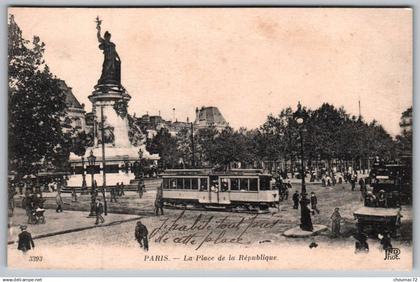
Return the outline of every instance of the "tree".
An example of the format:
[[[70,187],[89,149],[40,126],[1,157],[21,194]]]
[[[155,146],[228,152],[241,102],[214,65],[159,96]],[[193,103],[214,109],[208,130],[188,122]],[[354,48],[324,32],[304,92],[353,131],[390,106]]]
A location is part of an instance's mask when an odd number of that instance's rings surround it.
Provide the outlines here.
[[[194,140],[196,156],[196,161],[199,166],[213,166],[211,155],[216,150],[215,145],[215,137],[219,134],[215,127],[209,127],[207,128],[202,128],[198,129],[195,133]]]
[[[146,148],[150,153],[155,154],[159,154],[161,164],[164,169],[169,168],[174,168],[178,166],[181,155],[177,149],[177,145],[176,138],[171,136],[170,132],[166,128],[162,128],[151,140],[150,139],[146,145]]]
[[[60,122],[64,115],[65,103],[65,94],[60,88],[58,80],[53,75],[44,61],[43,56],[45,46],[36,35],[31,42],[23,38],[21,31],[11,14],[9,21],[8,64],[9,77],[8,84],[9,103],[8,107],[9,115],[9,169],[16,172],[18,178],[31,174],[37,174],[43,162],[52,162],[57,155],[63,154],[61,150],[64,138]]]

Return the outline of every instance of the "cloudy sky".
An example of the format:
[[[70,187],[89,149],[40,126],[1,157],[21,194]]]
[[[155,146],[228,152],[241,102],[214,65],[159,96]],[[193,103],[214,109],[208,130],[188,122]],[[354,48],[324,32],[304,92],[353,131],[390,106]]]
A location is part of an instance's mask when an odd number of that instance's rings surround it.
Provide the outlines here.
[[[46,44],[45,59],[52,72],[67,82],[78,99],[90,110],[91,105],[87,97],[92,91],[100,76],[103,54],[98,48],[95,19],[98,14],[102,20],[102,29],[110,32],[122,62],[122,83],[132,97],[129,106],[129,112],[141,115],[145,113],[156,114],[160,111],[164,118],[171,119],[174,107],[178,121],[195,117],[195,108],[204,105],[218,107],[228,122],[235,128],[241,127],[254,128],[262,124],[270,113],[277,114],[283,108],[290,105],[295,107],[298,101],[311,108],[315,108],[325,102],[344,107],[351,114],[358,115],[358,102],[360,98],[362,114],[367,121],[377,119],[392,135],[399,134],[399,120],[401,112],[412,105],[412,11],[408,9],[300,9],[246,8],[178,9],[119,9],[11,8],[8,13],[13,13],[26,38],[38,35]]]

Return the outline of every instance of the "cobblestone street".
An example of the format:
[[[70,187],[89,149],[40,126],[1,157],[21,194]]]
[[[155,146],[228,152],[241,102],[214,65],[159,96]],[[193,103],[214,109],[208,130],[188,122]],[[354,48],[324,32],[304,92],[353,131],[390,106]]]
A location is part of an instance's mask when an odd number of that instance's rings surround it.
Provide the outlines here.
[[[70,197],[66,196],[64,200],[65,204],[63,213],[59,214],[50,209],[46,211],[47,224],[29,225],[28,229],[35,236],[58,231],[82,228],[82,230],[41,238],[35,240],[36,248],[33,253],[39,254],[48,249],[48,256],[58,256],[50,254],[52,250],[59,249],[59,253],[69,251],[74,255],[80,255],[75,250],[85,249],[93,252],[109,250],[127,253],[135,257],[143,254],[134,238],[135,223],[139,217],[149,230],[151,253],[156,254],[169,247],[176,253],[177,248],[185,247],[193,253],[200,252],[214,252],[217,244],[230,246],[232,250],[245,250],[253,246],[259,249],[270,249],[270,246],[276,245],[288,247],[290,242],[295,246],[300,246],[304,252],[313,239],[309,238],[287,238],[282,235],[284,231],[299,224],[300,218],[300,211],[292,208],[292,202],[290,198],[280,204],[280,209],[271,208],[270,213],[262,214],[235,213],[212,211],[165,209],[165,215],[159,216],[153,215],[154,190],[148,190],[141,200],[135,192],[128,192],[115,203],[109,203],[109,211],[124,209],[132,214],[116,214],[111,212],[105,217],[106,221],[104,225],[93,228],[95,217],[87,218],[87,211],[70,211],[69,208],[81,208],[85,210],[88,206],[88,195],[79,197],[78,203],[72,202]],[[344,220],[341,227],[342,237],[334,239],[330,237],[330,230],[323,232],[314,239],[319,245],[318,249],[331,248],[345,249],[351,252],[354,248],[354,240],[351,235],[355,228],[354,211],[363,205],[360,199],[360,191],[351,191],[350,185],[342,184],[326,188],[317,184],[307,186],[308,193],[313,191],[317,194],[320,214],[313,217],[313,223],[327,225],[330,229],[330,217],[334,207],[340,207],[340,212]],[[412,219],[411,208],[404,207],[402,211],[403,216],[402,236],[393,240],[394,247],[407,248],[411,245],[411,223]],[[22,209],[16,208],[12,221],[12,226],[9,241],[16,240],[18,224],[25,223],[26,217]],[[8,249],[12,259],[22,255],[16,249],[16,244],[11,244]],[[193,226],[200,226],[210,221],[212,228],[207,228],[185,231]],[[379,245],[378,240],[371,238],[368,243],[379,252]],[[223,238],[228,240],[241,236],[244,244],[230,241],[221,243]],[[197,249],[209,232],[211,238]],[[220,241],[214,240],[224,229],[225,231]],[[128,258],[114,254],[112,260]],[[300,189],[299,184],[295,184],[291,193]],[[172,229],[165,235],[165,229]],[[195,238],[196,244],[190,243]],[[144,256],[137,258],[144,261]],[[193,233],[194,238],[188,238]],[[174,260],[180,259],[175,255]],[[240,222],[240,227],[235,227]]]

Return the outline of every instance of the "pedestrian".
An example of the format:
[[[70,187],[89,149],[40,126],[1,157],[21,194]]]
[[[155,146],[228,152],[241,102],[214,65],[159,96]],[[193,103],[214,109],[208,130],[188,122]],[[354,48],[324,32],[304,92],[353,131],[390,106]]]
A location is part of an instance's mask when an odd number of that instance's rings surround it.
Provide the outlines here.
[[[105,220],[104,219],[102,216],[103,212],[103,205],[98,197],[96,200],[95,206],[95,210],[96,220],[95,225],[99,224],[99,220],[102,223],[104,223]]]
[[[283,190],[284,190],[283,195],[284,193],[284,200],[288,200],[289,192],[289,190],[288,185],[284,185]]]
[[[365,190],[366,186],[366,184],[364,178],[361,177],[359,180],[359,184],[361,192],[363,190]]]
[[[363,232],[359,232],[353,237],[356,239],[355,246],[355,253],[359,253],[362,252],[366,253],[369,252],[369,246],[367,242],[367,235]]]
[[[111,199],[110,202],[117,202],[117,200],[116,196],[117,192],[115,186],[112,186],[110,190],[111,195]]]
[[[311,218],[311,213],[307,205],[308,205],[309,202],[307,198],[306,200],[306,194],[302,194],[302,198],[300,202],[301,210],[301,221],[300,228],[305,231],[313,231],[312,219]]]
[[[380,238],[380,243],[382,246],[383,250],[388,250],[392,248],[391,239],[389,232],[386,231],[382,233],[384,234],[379,233],[378,236],[379,240]]]
[[[15,205],[14,196],[18,193],[16,192],[14,187],[10,187],[12,188],[9,188],[8,195],[8,202],[9,208],[11,212],[11,214],[12,216],[14,211]]]
[[[284,198],[283,181],[280,175],[279,174],[277,178],[276,176],[276,182],[275,184],[278,191],[279,197],[279,204]]]
[[[96,198],[94,191],[92,189],[91,193],[90,206],[90,211],[89,216],[94,216],[95,214]]]
[[[18,247],[17,249],[22,251],[25,255],[27,251],[32,249],[35,248],[35,245],[32,238],[31,233],[30,234],[27,230],[26,232],[27,227],[26,225],[22,225],[20,226],[21,232],[18,236]]]
[[[73,202],[77,202],[78,201],[77,194],[75,188],[73,188],[72,191],[72,200]]]
[[[298,209],[299,203],[299,194],[297,190],[293,195],[292,198],[294,205],[293,204],[293,209]]]
[[[326,186],[330,187],[331,185],[331,177],[328,175],[327,174],[326,181]]]
[[[158,190],[156,195],[155,204],[155,214],[158,216],[160,211],[162,216],[164,214],[163,207],[164,203],[162,195],[162,193]]]
[[[143,177],[141,176],[138,183],[137,187],[140,200],[143,197],[144,189],[145,188],[144,181]]]
[[[120,189],[120,183],[118,182],[117,181],[115,190],[116,192],[116,196],[121,196]]]
[[[63,204],[63,200],[61,196],[61,192],[58,190],[56,197],[56,205],[57,203],[56,213],[63,212],[63,208],[62,207],[64,203]]]
[[[125,195],[124,190],[124,184],[122,181],[120,186],[121,192],[121,196]]]
[[[315,180],[315,172],[313,171],[311,171],[310,176],[310,182],[314,182]]]
[[[351,190],[354,191],[355,189],[355,184],[356,182],[354,177],[351,177],[350,181],[351,185]]]
[[[339,208],[335,208],[335,209],[332,215],[331,216],[332,223],[332,227],[331,229],[333,237],[337,237],[340,236],[340,224],[342,220],[342,218],[339,212]]]
[[[317,198],[314,192],[311,192],[310,202],[311,204],[312,213],[315,214],[315,212],[320,213],[319,209],[317,207]]]
[[[135,230],[135,238],[138,242],[141,248],[144,248],[145,251],[148,251],[148,231],[146,226],[141,223],[143,222],[139,221],[138,220]]]

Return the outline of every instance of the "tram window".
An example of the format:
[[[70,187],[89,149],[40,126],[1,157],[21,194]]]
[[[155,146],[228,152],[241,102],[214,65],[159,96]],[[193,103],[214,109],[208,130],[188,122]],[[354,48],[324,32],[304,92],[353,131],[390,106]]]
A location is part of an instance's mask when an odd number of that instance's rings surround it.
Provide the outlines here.
[[[221,178],[221,191],[223,192],[228,190],[228,186],[229,180],[226,178]]]
[[[258,191],[258,179],[254,178],[250,178],[252,179],[249,179],[249,191]]]
[[[169,179],[163,179],[163,189],[169,189]]]
[[[197,190],[198,188],[198,179],[196,178],[192,178],[191,181],[191,187],[193,190]]]
[[[207,191],[208,189],[208,183],[207,178],[200,178],[200,191]]]
[[[232,178],[231,181],[231,190],[235,191],[236,189],[236,191],[239,190],[239,179],[237,178]]]
[[[177,189],[177,183],[176,179],[171,179],[170,182],[170,189]]]
[[[185,180],[184,178],[184,189],[191,189],[191,180],[190,178],[186,178]]]
[[[210,176],[210,186],[211,186],[215,187],[219,185],[219,180],[218,176]]]
[[[270,190],[270,177],[260,177],[260,191],[263,191]]]
[[[240,180],[240,190],[243,191],[248,191],[248,179],[243,178],[241,179]]]
[[[182,178],[178,178],[177,181],[177,189],[184,189],[183,184],[183,179]]]

